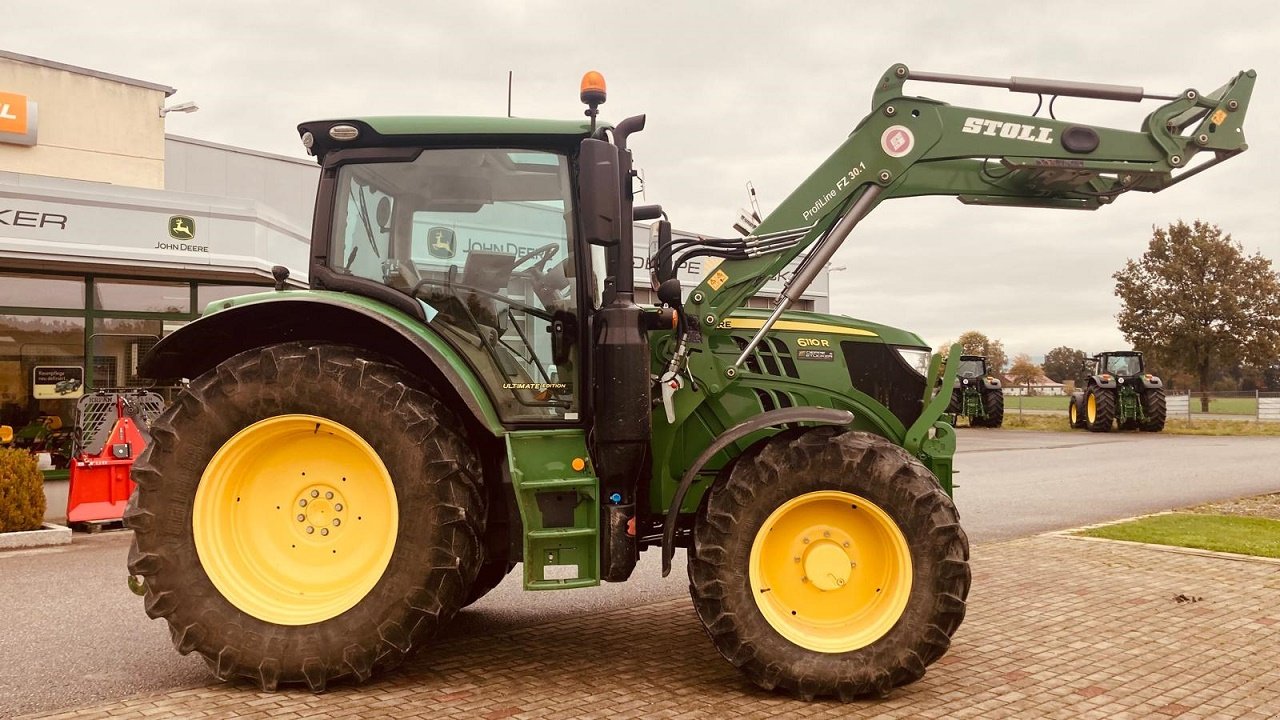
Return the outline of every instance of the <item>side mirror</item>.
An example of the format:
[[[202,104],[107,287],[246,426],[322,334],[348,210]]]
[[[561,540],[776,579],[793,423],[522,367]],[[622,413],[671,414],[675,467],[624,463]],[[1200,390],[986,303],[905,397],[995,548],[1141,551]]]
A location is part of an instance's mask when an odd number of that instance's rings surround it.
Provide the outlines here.
[[[656,289],[661,287],[676,276],[672,264],[672,227],[670,221],[660,220],[651,226],[650,233],[650,260],[653,266],[654,284]],[[679,286],[677,282],[677,291]]]
[[[579,155],[579,208],[581,213],[584,237],[591,245],[616,246],[621,240],[621,189],[619,173],[620,159],[617,147],[607,142],[593,139],[582,140]]]
[[[380,230],[385,233],[389,230],[391,218],[391,199],[385,195],[379,199],[375,212],[376,216],[376,220]]]

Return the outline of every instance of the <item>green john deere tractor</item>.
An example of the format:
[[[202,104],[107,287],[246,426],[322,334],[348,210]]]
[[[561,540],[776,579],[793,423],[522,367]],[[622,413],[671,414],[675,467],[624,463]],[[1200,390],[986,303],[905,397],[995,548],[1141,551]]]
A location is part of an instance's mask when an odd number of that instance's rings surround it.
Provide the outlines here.
[[[178,651],[201,653],[219,679],[245,677],[265,689],[298,682],[318,691],[337,679],[362,681],[397,664],[519,564],[525,589],[559,591],[627,580],[644,550],[658,552],[666,575],[676,548],[685,548],[693,604],[718,651],[759,685],[803,697],[880,695],[917,679],[944,653],[963,618],[969,585],[968,544],[950,497],[955,431],[944,421],[961,351],[945,366],[915,334],[874,323],[790,309],[861,219],[885,199],[946,194],[971,204],[1094,209],[1129,191],[1156,192],[1178,181],[1194,155],[1218,162],[1246,149],[1240,130],[1255,75],[1249,70],[1208,96],[1188,91],[1155,108],[1136,132],[960,107],[903,93],[906,80],[987,84],[1027,92],[1138,101],[1141,88],[1024,79],[1002,80],[915,72],[894,64],[877,84],[870,113],[828,159],[745,238],[673,238],[668,222],[654,223],[652,278],[659,304],[640,307],[633,282],[633,220],[657,220],[661,207],[635,205],[630,145],[645,117],[597,123],[604,82],[593,72],[583,79],[588,121],[449,117],[342,118],[301,124],[301,141],[321,164],[307,290],[284,290],[288,270],[277,268],[277,291],[224,300],[156,345],[143,362],[146,376],[191,380],[152,429],[154,439],[133,468],[138,487],[125,518],[135,533],[128,565],[150,616],[167,620]],[[807,251],[772,312],[743,309],[767,281]],[[698,285],[683,289],[673,270],[698,257],[722,261]]]
[[[976,355],[961,355],[957,371],[957,383],[951,394],[951,400],[947,409],[948,414],[968,417],[971,426],[998,428],[1002,426],[1004,413],[1004,399],[1001,380],[989,374],[985,357]]]
[[[1069,406],[1069,421],[1072,428],[1089,430],[1093,432],[1108,432],[1114,427],[1124,430],[1163,431],[1166,419],[1166,404],[1164,388],[1160,378],[1144,371],[1142,353],[1134,351],[1113,351],[1099,354],[1085,361],[1084,368],[1089,376],[1079,382],[1081,389],[1072,394]]]

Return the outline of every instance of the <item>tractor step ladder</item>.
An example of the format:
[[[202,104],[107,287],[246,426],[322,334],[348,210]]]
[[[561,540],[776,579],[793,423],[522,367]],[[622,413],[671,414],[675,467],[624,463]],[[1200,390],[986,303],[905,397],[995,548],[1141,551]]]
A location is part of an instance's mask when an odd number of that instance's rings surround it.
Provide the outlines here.
[[[574,430],[517,431],[506,434],[508,465],[524,529],[523,550],[524,588],[530,590],[561,589],[599,585],[599,486],[590,463],[584,431]],[[581,461],[582,470],[574,470],[575,460]]]

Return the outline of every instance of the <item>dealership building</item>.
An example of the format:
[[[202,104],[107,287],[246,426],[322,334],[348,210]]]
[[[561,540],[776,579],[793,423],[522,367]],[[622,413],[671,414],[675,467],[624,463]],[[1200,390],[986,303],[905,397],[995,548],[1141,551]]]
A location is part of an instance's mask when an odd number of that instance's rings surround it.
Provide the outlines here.
[[[20,428],[42,415],[55,417],[68,429],[74,422],[76,400],[89,391],[148,386],[138,375],[139,358],[164,335],[197,317],[209,302],[270,286],[272,265],[290,268],[292,283],[305,283],[313,197],[319,169],[314,162],[166,134],[166,115],[193,110],[194,104],[176,102],[171,87],[0,50],[0,424]],[[827,310],[827,279],[824,272],[809,290],[801,309]],[[783,285],[775,278],[751,304],[767,307]],[[681,278],[690,287],[699,280],[699,268],[684,268]],[[638,287],[648,285],[643,259],[636,258]],[[637,249],[643,249],[646,229],[637,228]]]

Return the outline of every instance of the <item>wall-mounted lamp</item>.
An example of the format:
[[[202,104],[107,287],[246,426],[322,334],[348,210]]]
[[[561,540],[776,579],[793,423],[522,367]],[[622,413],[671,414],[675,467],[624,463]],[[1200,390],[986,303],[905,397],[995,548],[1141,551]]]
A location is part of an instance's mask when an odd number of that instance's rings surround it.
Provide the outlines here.
[[[159,115],[162,119],[164,117],[169,113],[174,112],[189,113],[197,111],[199,109],[196,103],[192,102],[184,102],[168,107],[162,107],[159,111]]]

